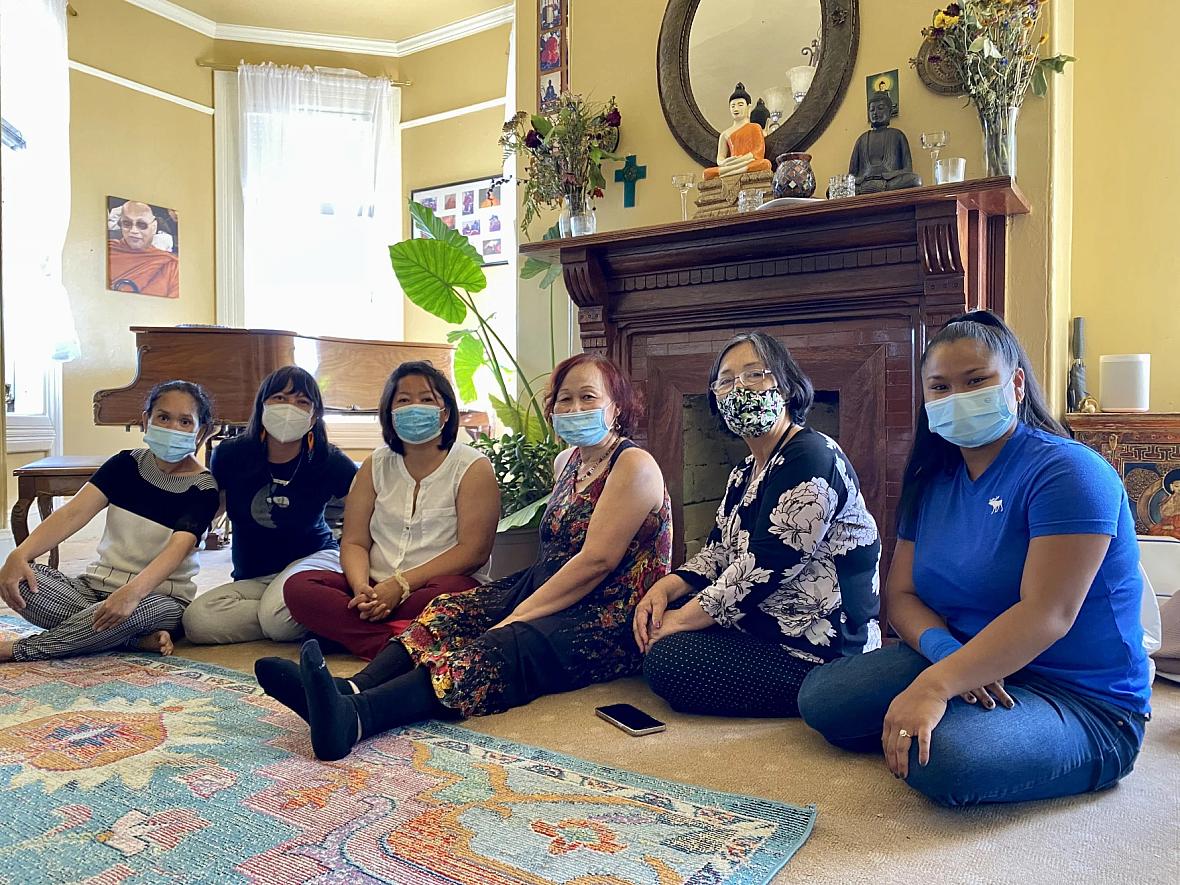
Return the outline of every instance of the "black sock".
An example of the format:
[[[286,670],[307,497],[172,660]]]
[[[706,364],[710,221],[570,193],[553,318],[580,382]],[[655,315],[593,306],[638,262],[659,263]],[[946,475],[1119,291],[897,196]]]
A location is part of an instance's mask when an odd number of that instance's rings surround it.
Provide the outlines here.
[[[427,667],[417,667],[412,670],[376,688],[364,691],[354,698],[355,709],[359,713],[363,737],[368,738],[394,728],[430,719],[459,719],[458,714],[443,705],[435,694]]]
[[[351,678],[360,691],[374,688],[409,672],[415,667],[415,663],[405,648],[400,642],[393,640],[362,670]]]
[[[257,680],[265,693],[286,706],[306,721],[308,717],[306,697],[298,664],[281,657],[265,657],[257,660],[254,668]],[[355,694],[353,687],[347,679],[335,678],[335,683],[339,692],[343,694]]]
[[[313,749],[317,758],[326,761],[335,761],[347,756],[360,737],[355,696],[342,695],[328,670],[317,640],[309,640],[302,646],[300,668],[307,706],[309,724]]]

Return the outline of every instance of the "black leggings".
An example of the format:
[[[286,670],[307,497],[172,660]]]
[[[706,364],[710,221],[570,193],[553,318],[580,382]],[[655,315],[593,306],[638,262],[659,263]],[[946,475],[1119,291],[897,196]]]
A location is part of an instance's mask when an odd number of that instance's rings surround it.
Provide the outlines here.
[[[651,688],[676,710],[683,713],[743,717],[794,717],[799,715],[797,699],[802,680],[817,665],[791,656],[783,647],[735,629],[717,626],[700,631],[676,633],[658,641],[645,656],[643,672]]]
[[[426,668],[415,665],[414,661],[400,642],[392,641],[361,671],[350,678],[360,693],[354,696],[362,727],[362,736],[368,738],[394,728],[429,719],[441,719],[452,720],[460,718],[458,714],[441,704],[434,691],[429,672]]]

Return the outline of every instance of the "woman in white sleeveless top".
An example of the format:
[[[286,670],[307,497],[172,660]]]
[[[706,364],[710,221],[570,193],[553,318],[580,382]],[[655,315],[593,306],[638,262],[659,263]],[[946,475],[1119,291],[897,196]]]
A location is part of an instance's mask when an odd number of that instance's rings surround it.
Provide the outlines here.
[[[459,426],[458,405],[452,386],[445,375],[426,362],[406,362],[390,376],[381,398],[379,416],[386,445],[375,451],[361,466],[346,502],[340,556],[342,571],[305,571],[292,576],[284,585],[284,598],[293,617],[313,633],[338,642],[354,654],[370,660],[437,596],[467,591],[483,582],[499,516],[499,490],[489,460],[474,448],[456,440]]]

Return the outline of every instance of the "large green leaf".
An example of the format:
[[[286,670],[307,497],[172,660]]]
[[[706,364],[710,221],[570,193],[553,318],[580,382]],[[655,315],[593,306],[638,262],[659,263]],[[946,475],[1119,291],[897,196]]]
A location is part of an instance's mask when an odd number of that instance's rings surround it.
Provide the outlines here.
[[[431,209],[412,200],[409,205],[409,210],[415,227],[432,239],[449,243],[462,251],[467,255],[480,267],[483,263],[483,258],[467,237],[463,236],[460,232],[444,224]]]
[[[497,532],[503,532],[515,528],[539,525],[541,517],[551,498],[550,494],[502,518],[497,525]]]
[[[522,266],[520,272],[521,279],[530,279],[541,274],[551,267],[550,263],[542,261],[532,257],[528,257]]]
[[[486,288],[486,278],[480,266],[458,248],[446,242],[430,239],[412,239],[389,246],[390,257],[398,280],[406,296],[417,306],[451,324],[463,323],[467,315],[467,306],[454,290],[457,286],[469,292],[477,292]]]
[[[560,222],[555,222],[545,233],[542,237],[543,242],[544,241],[560,239],[561,237]]]
[[[515,404],[509,404],[493,396],[489,398],[497,415],[502,424],[510,429],[513,433],[520,434],[524,423],[518,410]]]
[[[459,338],[454,357],[453,369],[459,395],[463,402],[470,403],[477,399],[478,395],[474,382],[475,373],[486,364],[487,357],[483,343],[475,334],[469,333]]]

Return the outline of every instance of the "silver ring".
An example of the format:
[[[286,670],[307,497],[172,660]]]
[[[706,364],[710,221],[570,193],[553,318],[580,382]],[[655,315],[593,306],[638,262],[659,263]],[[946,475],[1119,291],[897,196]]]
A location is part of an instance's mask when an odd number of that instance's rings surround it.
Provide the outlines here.
[[[899,733],[899,737],[904,738],[909,738],[913,736],[905,729],[900,729]]]

